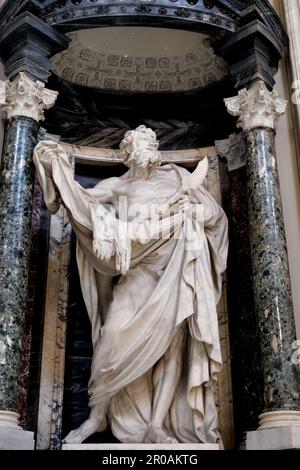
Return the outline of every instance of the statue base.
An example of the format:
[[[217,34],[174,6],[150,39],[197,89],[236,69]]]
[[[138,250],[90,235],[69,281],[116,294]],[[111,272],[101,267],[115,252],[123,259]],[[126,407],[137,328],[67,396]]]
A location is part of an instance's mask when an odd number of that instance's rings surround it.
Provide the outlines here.
[[[209,450],[220,450],[220,444],[184,444],[180,443],[172,444],[161,444],[157,443],[151,444],[141,444],[137,443],[125,444],[109,444],[63,444],[62,450],[85,450],[108,451],[142,451],[146,450],[148,451],[165,450],[169,451],[188,450],[200,451]]]
[[[10,428],[0,427],[0,450],[34,450],[35,447],[34,434],[33,432],[27,431]]]
[[[296,449],[300,450],[300,426],[283,426],[281,427],[266,429],[259,429],[256,431],[247,432],[246,450],[289,450]]]
[[[19,416],[17,413],[9,411],[0,411],[0,450],[34,450],[35,445],[34,436],[33,432],[23,430],[19,425]]]

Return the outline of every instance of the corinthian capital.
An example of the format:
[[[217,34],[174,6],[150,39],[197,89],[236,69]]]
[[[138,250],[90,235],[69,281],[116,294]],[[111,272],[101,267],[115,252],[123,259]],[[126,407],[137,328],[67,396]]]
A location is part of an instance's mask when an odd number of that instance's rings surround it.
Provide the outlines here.
[[[260,81],[248,90],[246,88],[241,90],[236,97],[227,98],[224,100],[229,114],[239,117],[237,127],[240,127],[244,130],[248,130],[259,127],[265,127],[274,128],[278,118],[285,113],[288,101],[278,98],[278,93],[275,91],[270,92],[265,85],[263,81]]]
[[[0,105],[7,114],[7,118],[9,119],[15,116],[23,116],[32,118],[38,121],[44,121],[44,110],[52,107],[57,99],[58,92],[46,89],[44,83],[37,81],[35,82],[28,77],[23,71],[11,82],[10,80],[0,82]]]

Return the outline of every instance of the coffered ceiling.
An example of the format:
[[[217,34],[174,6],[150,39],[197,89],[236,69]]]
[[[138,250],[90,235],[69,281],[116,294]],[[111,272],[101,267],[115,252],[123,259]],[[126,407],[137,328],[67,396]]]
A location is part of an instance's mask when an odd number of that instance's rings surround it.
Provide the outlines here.
[[[224,60],[214,54],[211,44],[211,38],[205,34],[160,28],[138,27],[108,27],[104,28],[87,29],[77,31],[67,34],[72,39],[68,50],[58,54],[53,59],[53,72],[65,80],[79,85],[108,90],[150,92],[172,92],[194,90],[203,88],[212,83],[224,79],[228,74],[228,69]]]

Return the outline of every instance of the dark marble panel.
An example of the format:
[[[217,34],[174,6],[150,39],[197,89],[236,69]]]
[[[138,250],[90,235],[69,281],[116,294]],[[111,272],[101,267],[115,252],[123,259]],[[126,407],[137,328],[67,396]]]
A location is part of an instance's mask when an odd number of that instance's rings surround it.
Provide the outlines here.
[[[22,368],[21,380],[23,396],[20,401],[21,423],[25,429],[36,431],[37,427],[41,363],[42,355],[44,316],[44,307],[45,303],[48,254],[48,249],[50,218],[49,212],[44,203],[39,185],[36,180],[35,187],[35,193],[33,203],[32,228],[32,248],[29,269],[29,276],[28,295],[26,312],[25,329],[23,339]]]
[[[275,151],[275,135],[272,129],[259,128],[246,132],[248,156],[247,173],[251,250],[255,299],[259,338],[261,349],[261,369],[263,373],[264,385],[264,407],[262,411],[271,411],[300,408],[299,391],[299,379],[296,365],[292,363],[292,344],[296,337],[291,292],[286,242]]]
[[[45,83],[51,73],[52,63],[50,59],[51,56],[68,47],[69,39],[50,26],[46,24],[34,15],[26,11],[14,18],[10,17],[9,22],[6,26],[0,28],[0,41],[1,45],[0,54],[5,70],[5,75],[9,78],[13,78],[20,72],[24,72],[34,80],[39,80]],[[0,18],[2,13],[0,8]]]
[[[75,248],[76,242],[74,232],[72,238],[72,244],[70,266],[68,319],[67,328],[67,340],[65,374],[64,403],[63,410],[63,423],[62,436],[66,435],[70,430],[78,427],[87,418],[89,413],[88,402],[88,389],[87,387],[90,374],[91,359],[93,353],[91,339],[91,327],[81,292],[80,283],[76,262]]]
[[[32,159],[32,153],[37,141],[38,123],[30,118],[18,117],[10,120],[7,125],[3,150],[0,180],[0,337],[3,354],[0,363],[0,409],[18,411],[18,386],[20,375],[20,360],[22,335],[24,324],[28,278],[28,269],[31,244],[31,234],[30,230],[34,174],[34,169]]]
[[[22,364],[21,368],[19,396],[20,424],[24,429],[26,427],[27,411],[27,400],[31,349],[32,331],[32,326],[34,314],[34,307],[35,287],[37,280],[38,273],[37,266],[37,262],[39,254],[38,250],[39,246],[39,232],[41,221],[41,213],[42,193],[39,185],[36,181],[34,190],[31,232],[31,248],[28,286],[27,303],[24,328],[22,341],[21,364]]]
[[[90,371],[93,352],[91,338],[91,327],[81,290],[79,276],[76,261],[76,239],[74,233],[72,234],[70,268],[67,337],[66,358],[65,369],[65,381],[63,406],[62,433],[63,438],[71,430],[80,426],[84,420],[88,418],[90,410],[88,406],[88,383],[90,375]],[[101,168],[97,169],[78,165],[76,169],[76,179],[83,187],[91,187],[105,177],[111,176],[115,169],[107,168]],[[109,429],[104,432],[95,434],[86,440],[86,442],[118,442]],[[125,169],[120,168],[120,173]]]
[[[236,442],[237,446],[243,446],[246,432],[257,428],[258,422],[258,416],[262,409],[262,374],[260,368],[261,363],[260,354],[260,347],[257,335],[258,327],[255,314],[251,259],[247,191],[245,191],[247,184],[246,169],[244,167],[228,173],[229,187],[223,194],[223,204],[229,219],[229,237],[230,241],[228,263],[228,294],[230,329],[231,353],[235,430]]]

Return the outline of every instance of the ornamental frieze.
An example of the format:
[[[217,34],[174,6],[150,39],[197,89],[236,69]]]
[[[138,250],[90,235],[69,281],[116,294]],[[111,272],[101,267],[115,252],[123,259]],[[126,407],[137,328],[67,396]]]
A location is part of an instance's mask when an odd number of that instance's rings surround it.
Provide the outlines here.
[[[126,17],[130,17],[132,22],[134,17],[163,17],[172,20],[186,20],[190,23],[203,23],[213,26],[217,26],[225,30],[234,31],[236,28],[236,21],[239,17],[233,10],[217,5],[219,2],[204,0],[158,0],[130,1],[126,2],[119,0],[112,1],[102,0],[60,0],[51,3],[42,10],[43,17],[48,23],[54,25],[70,23],[77,21],[84,22],[90,20],[95,22],[95,18],[104,19],[108,21],[112,18],[118,17],[118,21],[124,17],[124,22],[126,22]]]

